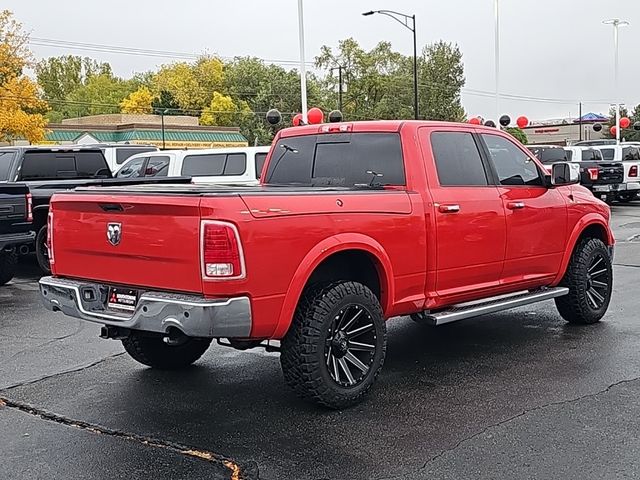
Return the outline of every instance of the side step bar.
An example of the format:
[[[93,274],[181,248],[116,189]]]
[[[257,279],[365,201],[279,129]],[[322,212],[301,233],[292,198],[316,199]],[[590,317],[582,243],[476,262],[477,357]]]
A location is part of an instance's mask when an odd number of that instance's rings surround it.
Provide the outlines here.
[[[567,295],[570,289],[562,287],[556,287],[511,295],[507,297],[496,297],[478,302],[473,302],[457,305],[445,310],[433,313],[424,312],[421,316],[425,323],[436,326],[491,313],[507,310]]]

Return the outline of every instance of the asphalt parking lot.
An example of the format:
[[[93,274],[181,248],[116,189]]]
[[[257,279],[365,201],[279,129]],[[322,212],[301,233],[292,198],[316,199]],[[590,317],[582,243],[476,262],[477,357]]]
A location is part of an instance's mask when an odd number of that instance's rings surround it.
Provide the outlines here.
[[[343,412],[328,411],[299,401],[284,385],[277,355],[260,351],[238,352],[215,345],[194,367],[180,373],[148,370],[125,355],[119,342],[98,339],[98,327],[45,311],[39,304],[36,270],[30,261],[23,262],[19,278],[0,290],[0,454],[4,479],[143,479],[414,479],[521,478],[607,479],[640,477],[640,228],[640,204],[613,206],[613,225],[617,241],[614,298],[604,322],[590,327],[568,327],[556,313],[552,302],[439,327],[422,327],[405,318],[391,320],[386,364],[374,390],[363,404]]]

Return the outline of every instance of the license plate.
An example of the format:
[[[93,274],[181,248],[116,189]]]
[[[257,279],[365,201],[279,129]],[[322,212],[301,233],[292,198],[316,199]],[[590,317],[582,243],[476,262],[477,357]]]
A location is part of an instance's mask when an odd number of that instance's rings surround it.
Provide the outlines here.
[[[610,185],[606,185],[604,186],[595,186],[593,187],[594,191],[599,192],[607,192],[611,190],[611,186]]]
[[[139,295],[137,290],[111,287],[109,289],[107,307],[110,309],[132,312],[135,310],[138,300]]]

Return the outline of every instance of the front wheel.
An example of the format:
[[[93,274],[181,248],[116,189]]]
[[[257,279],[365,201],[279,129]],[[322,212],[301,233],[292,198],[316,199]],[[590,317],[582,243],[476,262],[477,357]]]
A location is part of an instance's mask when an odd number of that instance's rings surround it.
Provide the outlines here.
[[[606,246],[601,240],[593,238],[587,238],[580,241],[573,252],[567,271],[560,285],[569,288],[569,294],[555,299],[556,306],[561,316],[568,322],[574,324],[592,324],[598,322],[607,311],[611,298],[613,282],[613,273],[610,253]]]
[[[369,288],[357,282],[341,282],[310,289],[304,296],[297,308],[293,322],[282,343],[281,365],[286,383],[301,397],[331,408],[341,409],[358,403],[372,386],[383,364],[386,350],[386,325],[378,299]]]
[[[134,332],[128,337],[123,339],[122,343],[127,353],[138,362],[151,367],[159,369],[177,369],[184,368],[192,364],[202,356],[211,344],[212,339],[186,337],[176,344],[166,343],[162,337],[158,336],[146,336],[140,333]]]

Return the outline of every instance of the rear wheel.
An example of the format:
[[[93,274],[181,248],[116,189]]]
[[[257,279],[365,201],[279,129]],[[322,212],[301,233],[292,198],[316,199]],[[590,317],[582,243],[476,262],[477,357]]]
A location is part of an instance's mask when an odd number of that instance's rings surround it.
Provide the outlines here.
[[[51,268],[49,260],[49,254],[47,246],[47,225],[40,228],[37,234],[35,244],[35,250],[38,263],[41,270],[47,275],[51,273]]]
[[[212,340],[210,339],[187,337],[176,343],[166,343],[162,337],[158,336],[146,336],[140,333],[135,332],[121,341],[127,353],[138,362],[151,367],[159,369],[178,369],[187,367],[196,361],[203,355],[210,345]]]
[[[613,274],[610,255],[606,246],[601,240],[593,238],[586,238],[581,240],[574,250],[570,263],[560,286],[569,287],[569,294],[555,299],[556,305],[560,314],[567,322],[575,324],[592,324],[598,322],[607,311],[610,301],[613,283]]]
[[[0,252],[0,286],[5,284],[12,280],[16,272],[18,259],[17,254],[13,251],[4,250]]]
[[[624,202],[630,202],[637,199],[639,197],[638,196],[637,192],[624,192],[626,193],[622,193],[618,194],[618,200]]]
[[[356,282],[341,282],[310,289],[304,296],[297,309],[294,320],[282,343],[281,363],[286,383],[301,397],[331,408],[344,408],[358,403],[372,386],[383,364],[386,350],[386,327],[379,301],[368,287]]]

